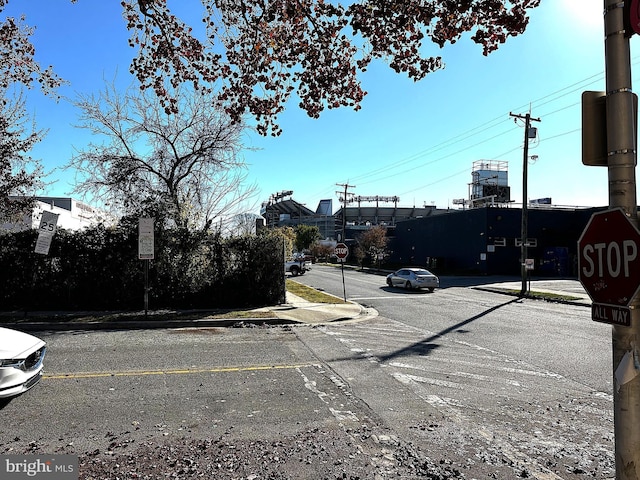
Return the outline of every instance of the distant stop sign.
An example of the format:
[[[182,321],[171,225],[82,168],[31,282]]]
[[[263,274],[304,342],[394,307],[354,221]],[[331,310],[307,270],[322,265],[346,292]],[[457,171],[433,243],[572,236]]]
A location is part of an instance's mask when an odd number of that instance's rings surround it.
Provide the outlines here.
[[[579,279],[594,303],[622,306],[628,306],[640,287],[640,233],[620,208],[593,214],[581,236],[578,242],[578,257]]]
[[[344,262],[348,256],[349,252],[349,250],[347,246],[343,243],[338,243],[333,251],[340,262]]]

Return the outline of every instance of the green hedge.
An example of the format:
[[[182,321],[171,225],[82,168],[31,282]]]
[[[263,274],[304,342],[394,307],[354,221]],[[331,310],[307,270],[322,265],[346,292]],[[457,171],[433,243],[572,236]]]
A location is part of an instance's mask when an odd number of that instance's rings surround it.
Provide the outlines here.
[[[115,228],[107,228],[101,225],[75,232],[60,230],[55,233],[48,256],[34,253],[37,230],[0,234],[0,310],[62,310],[66,311],[89,310],[141,310],[144,306],[144,262],[137,259],[137,224],[124,222]],[[155,259],[149,262],[149,308],[205,308],[255,307],[278,304],[284,301],[284,282],[281,239],[270,235],[225,239],[218,236],[186,231],[170,230],[155,233]]]

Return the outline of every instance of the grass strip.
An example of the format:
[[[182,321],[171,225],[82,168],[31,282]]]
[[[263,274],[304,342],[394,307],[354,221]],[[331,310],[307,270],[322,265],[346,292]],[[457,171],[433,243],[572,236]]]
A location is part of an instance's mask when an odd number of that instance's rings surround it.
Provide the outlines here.
[[[581,300],[581,298],[573,296],[560,294],[556,294],[548,292],[528,291],[524,296],[525,298],[536,299],[551,301],[574,301]],[[500,290],[507,294],[516,296],[520,296],[521,290],[503,289],[495,289]]]
[[[341,304],[347,303],[343,299],[326,293],[311,287],[307,286],[295,281],[287,279],[286,282],[286,287],[287,291],[308,301],[314,303]]]

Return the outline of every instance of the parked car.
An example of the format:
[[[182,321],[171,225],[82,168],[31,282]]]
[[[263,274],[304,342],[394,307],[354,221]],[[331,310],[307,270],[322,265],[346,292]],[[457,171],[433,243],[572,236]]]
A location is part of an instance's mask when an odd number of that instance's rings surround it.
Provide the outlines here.
[[[40,339],[32,335],[11,329],[0,327],[0,406],[4,405],[11,399],[24,393],[35,386],[40,380],[42,376],[43,363],[46,351],[46,343]]]
[[[439,287],[439,278],[429,271],[423,268],[410,267],[406,267],[386,276],[386,282],[389,287],[399,286],[408,289],[426,289],[431,292],[433,292],[435,288]]]

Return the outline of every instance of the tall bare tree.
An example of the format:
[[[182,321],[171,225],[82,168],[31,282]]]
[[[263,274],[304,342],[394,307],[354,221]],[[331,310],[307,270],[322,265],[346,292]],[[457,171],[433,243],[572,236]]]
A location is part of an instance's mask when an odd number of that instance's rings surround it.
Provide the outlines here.
[[[239,236],[254,235],[256,232],[256,223],[260,216],[256,214],[244,212],[246,213],[240,213],[230,218],[226,228],[227,232],[223,232],[231,236]]]
[[[217,218],[238,213],[233,209],[254,193],[255,186],[246,184],[247,172],[241,155],[244,124],[232,121],[226,113],[201,92],[181,88],[173,92],[175,110],[169,114],[160,105],[152,92],[131,88],[119,94],[113,84],[107,84],[102,92],[96,95],[80,95],[74,103],[82,113],[78,127],[87,129],[100,139],[77,152],[68,165],[77,174],[76,193],[87,195],[130,213],[146,212],[165,219],[171,226],[193,229],[208,229]]]

